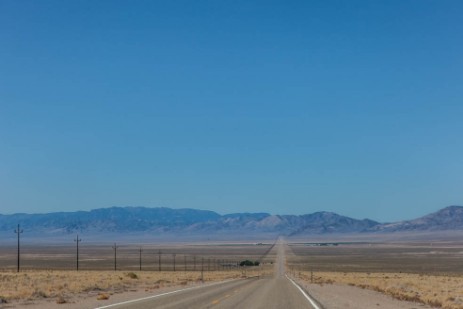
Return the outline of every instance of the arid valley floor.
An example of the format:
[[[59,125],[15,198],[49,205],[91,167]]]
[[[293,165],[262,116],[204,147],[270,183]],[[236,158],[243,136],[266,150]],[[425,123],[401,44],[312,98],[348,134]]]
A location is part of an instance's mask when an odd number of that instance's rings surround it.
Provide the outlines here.
[[[21,271],[16,273],[16,246],[5,246],[0,248],[0,308],[95,308],[133,299],[137,299],[198,286],[196,298],[208,284],[235,279],[239,283],[224,283],[223,290],[208,298],[196,299],[191,307],[231,308],[247,298],[250,303],[242,303],[246,307],[253,302],[264,303],[267,297],[253,298],[276,282],[282,283],[286,275],[294,281],[323,308],[443,308],[454,309],[463,308],[463,244],[458,242],[372,243],[365,242],[323,243],[294,242],[281,239],[277,242],[247,243],[226,242],[220,243],[170,244],[116,245],[116,270],[114,270],[114,244],[93,244],[81,245],[79,255],[79,271],[76,271],[76,250],[75,246],[51,245],[24,245],[21,252]],[[261,261],[259,266],[240,267],[236,264],[244,260]],[[160,308],[179,308],[184,305],[170,306],[166,295],[165,302],[156,306]],[[288,302],[287,306],[300,307],[299,303]],[[227,292],[226,284],[236,284]],[[272,301],[273,307],[278,308],[279,301]],[[249,294],[240,294],[241,289]],[[269,279],[278,278],[277,282]]]

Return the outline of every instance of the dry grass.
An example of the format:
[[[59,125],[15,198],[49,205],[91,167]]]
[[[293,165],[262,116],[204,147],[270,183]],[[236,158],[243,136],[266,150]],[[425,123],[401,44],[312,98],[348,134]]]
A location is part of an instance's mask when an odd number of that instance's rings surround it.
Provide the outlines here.
[[[33,300],[47,298],[52,298],[61,303],[66,302],[68,298],[78,294],[103,299],[109,298],[112,294],[126,291],[141,290],[149,291],[158,289],[164,287],[187,285],[201,280],[201,272],[197,271],[160,272],[144,271],[140,272],[104,271],[28,271],[23,273],[5,272],[0,272],[0,298],[8,302],[14,301]],[[204,272],[203,277],[204,281],[216,281],[242,277],[244,274],[242,270],[234,269],[236,270]],[[247,270],[245,275],[250,276],[258,275],[257,270]]]
[[[395,273],[374,273],[352,272],[347,273],[337,272],[316,272],[313,278],[315,283],[324,284],[339,283],[373,290],[384,293],[400,300],[413,301],[447,309],[463,309],[463,276],[433,275],[417,274]],[[311,278],[311,273],[307,271],[303,271],[298,273],[301,279],[310,282]]]
[[[109,299],[110,296],[106,293],[100,293],[99,295],[98,293],[97,300],[105,300]]]
[[[139,246],[131,245],[121,246],[118,250],[117,271],[113,270],[114,265],[112,245],[84,244],[80,249],[80,272],[75,272],[75,247],[66,245],[45,246],[41,245],[25,245],[22,251],[21,272],[15,273],[16,252],[14,247],[0,247],[0,302],[24,303],[41,299],[49,300],[59,303],[71,303],[87,297],[97,299],[111,298],[113,294],[129,291],[141,291],[150,292],[164,287],[187,286],[201,281],[201,268],[204,268],[204,282],[272,274],[274,254],[267,254],[272,245],[228,244],[194,245],[182,244],[144,245],[142,253],[143,271],[139,271]],[[262,260],[264,266],[244,271],[233,266],[245,259]],[[162,265],[158,264],[160,250]],[[157,270],[162,266],[162,272]]]
[[[332,247],[315,247],[300,243],[291,245],[287,248],[288,262],[288,267],[294,275],[300,274],[304,280],[310,282],[310,271],[314,270],[314,281],[321,284],[340,283],[378,291],[398,299],[418,302],[447,309],[463,309],[463,267],[462,269],[463,244],[456,242],[440,242],[432,243],[415,243],[347,243]]]

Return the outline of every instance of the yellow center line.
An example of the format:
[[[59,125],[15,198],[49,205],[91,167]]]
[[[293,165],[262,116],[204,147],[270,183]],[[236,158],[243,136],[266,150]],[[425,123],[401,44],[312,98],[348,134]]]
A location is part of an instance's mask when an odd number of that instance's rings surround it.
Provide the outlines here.
[[[211,305],[216,305],[220,303],[220,301],[225,300],[225,299],[230,297],[231,296],[233,295],[231,294],[227,294],[221,298],[213,300],[211,303]],[[235,290],[235,294],[237,291],[239,290]]]
[[[233,290],[233,293],[227,294],[224,296],[220,298],[216,299],[211,302],[211,305],[216,305],[220,303],[221,301],[226,299],[227,298],[231,297],[232,295],[237,293],[241,291],[241,288],[236,288],[238,289]]]

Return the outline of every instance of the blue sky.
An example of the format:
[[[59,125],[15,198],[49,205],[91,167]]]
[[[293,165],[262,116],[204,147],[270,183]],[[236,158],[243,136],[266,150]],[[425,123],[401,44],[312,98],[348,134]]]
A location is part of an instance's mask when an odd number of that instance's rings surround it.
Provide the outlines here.
[[[208,209],[223,213],[250,211],[280,214],[301,214],[324,210],[359,218],[367,217],[382,221],[412,218],[452,204],[463,204],[463,21],[463,1],[323,1],[0,1],[0,213],[88,210],[101,207],[134,205]]]

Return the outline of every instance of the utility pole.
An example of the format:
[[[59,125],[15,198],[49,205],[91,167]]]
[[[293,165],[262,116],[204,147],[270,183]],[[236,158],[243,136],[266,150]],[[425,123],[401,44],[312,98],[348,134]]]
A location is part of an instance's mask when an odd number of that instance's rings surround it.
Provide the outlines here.
[[[195,272],[196,270],[196,257],[194,254],[193,259],[193,261],[194,265],[192,266],[194,266],[193,269]]]
[[[161,270],[161,255],[162,253],[160,249],[158,253],[159,254],[158,265],[158,269],[160,273]]]
[[[173,270],[175,273],[176,269],[176,254],[175,253],[171,254],[173,255]]]
[[[114,271],[118,270],[117,269],[117,249],[120,247],[116,245],[116,243],[113,244],[115,245],[111,247],[114,249]]]
[[[184,269],[185,273],[187,270],[187,257],[188,256],[184,255]]]
[[[76,239],[74,239],[74,242],[76,242],[76,271],[80,270],[79,269],[79,243],[83,240],[79,238],[78,233]]]
[[[17,227],[18,228],[14,231],[17,235],[17,272],[21,271],[20,270],[20,234],[24,233],[22,232],[24,231],[20,229],[20,224],[18,224]]]
[[[139,269],[141,272],[142,268],[142,247],[140,247],[139,250]]]
[[[202,257],[201,260],[201,281],[204,282],[204,257]]]

